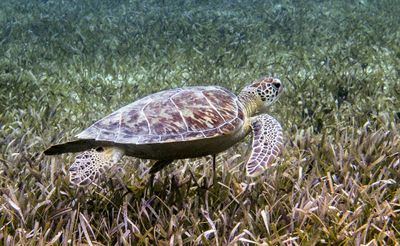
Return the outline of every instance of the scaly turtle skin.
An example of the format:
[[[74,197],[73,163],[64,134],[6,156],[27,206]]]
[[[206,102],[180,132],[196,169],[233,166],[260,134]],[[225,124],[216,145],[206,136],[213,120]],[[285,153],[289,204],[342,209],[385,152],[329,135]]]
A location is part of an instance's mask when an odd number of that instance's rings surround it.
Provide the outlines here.
[[[148,96],[134,102],[108,115],[77,135],[78,140],[52,146],[43,153],[50,155],[72,152],[83,152],[76,156],[75,162],[70,166],[70,181],[77,185],[86,185],[94,181],[106,170],[117,163],[123,155],[146,159],[158,160],[151,170],[156,171],[176,159],[193,158],[218,153],[227,149],[242,139],[252,131],[253,135],[252,151],[246,166],[247,176],[254,176],[261,174],[264,170],[273,165],[282,145],[282,129],[279,123],[272,117],[266,114],[256,115],[276,100],[284,87],[278,78],[265,77],[254,81],[243,89],[238,97],[226,89],[218,86],[203,86],[180,88],[162,91]]]

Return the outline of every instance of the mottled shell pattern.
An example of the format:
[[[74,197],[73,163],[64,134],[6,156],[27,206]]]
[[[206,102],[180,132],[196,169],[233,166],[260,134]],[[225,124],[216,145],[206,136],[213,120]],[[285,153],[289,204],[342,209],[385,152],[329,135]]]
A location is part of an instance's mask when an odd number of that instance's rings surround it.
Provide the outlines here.
[[[231,92],[221,87],[215,86],[200,87],[180,88],[163,91],[150,95],[134,102],[114,112],[102,119],[98,121],[76,136],[81,139],[94,139],[98,141],[106,141],[124,144],[145,144],[187,141],[215,137],[224,134],[229,134],[242,127],[244,120],[244,115],[237,97]]]

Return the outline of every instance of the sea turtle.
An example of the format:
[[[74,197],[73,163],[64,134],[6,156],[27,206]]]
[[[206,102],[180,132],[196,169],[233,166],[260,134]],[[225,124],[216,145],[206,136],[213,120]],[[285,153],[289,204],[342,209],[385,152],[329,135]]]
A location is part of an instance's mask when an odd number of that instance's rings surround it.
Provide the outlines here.
[[[274,164],[282,146],[282,129],[277,120],[267,114],[258,114],[278,98],[283,88],[282,82],[278,78],[268,77],[263,77],[252,82],[243,89],[238,96],[223,87],[215,86],[200,86],[171,89],[152,94],[123,107],[98,121],[76,136],[78,140],[52,146],[43,152],[47,155],[52,155],[70,152],[80,152],[69,169],[71,183],[78,185],[86,185],[92,182],[109,168],[117,163],[123,155],[131,156],[139,158],[157,160],[150,171],[155,171],[177,159],[193,158],[222,152],[241,140],[252,131],[253,135],[252,151],[246,165],[247,175],[253,177],[259,175],[266,169]]]

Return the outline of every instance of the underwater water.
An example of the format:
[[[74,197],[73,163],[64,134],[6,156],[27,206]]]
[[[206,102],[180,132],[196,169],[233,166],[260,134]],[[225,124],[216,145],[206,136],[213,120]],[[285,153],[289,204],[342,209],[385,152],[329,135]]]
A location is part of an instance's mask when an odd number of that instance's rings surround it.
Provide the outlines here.
[[[285,244],[383,244],[394,245],[400,242],[400,137],[400,4],[398,0],[320,1],[257,1],[243,0],[201,1],[71,0],[2,0],[0,4],[0,245],[57,244],[190,245]],[[151,161],[125,157],[118,167],[108,172],[103,183],[82,188],[70,185],[68,169],[74,158],[72,154],[49,157],[42,152],[51,145],[69,140],[97,120],[123,106],[147,95],[165,89],[199,85],[219,85],[237,93],[248,83],[264,75],[280,77],[285,89],[278,101],[269,107],[268,113],[276,118],[283,127],[284,146],[277,165],[256,178],[246,177],[244,165],[250,152],[251,136],[217,156],[216,175],[213,181],[212,158],[208,157],[175,161],[152,179],[148,171]]]

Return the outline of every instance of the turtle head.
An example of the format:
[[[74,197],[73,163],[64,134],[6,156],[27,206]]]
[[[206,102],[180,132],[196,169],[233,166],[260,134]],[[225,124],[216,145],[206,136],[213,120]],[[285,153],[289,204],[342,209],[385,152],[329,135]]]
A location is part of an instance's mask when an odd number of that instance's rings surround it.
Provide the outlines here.
[[[283,89],[283,85],[281,81],[277,78],[271,77],[263,77],[254,81],[243,89],[239,96],[240,100],[250,113],[257,111],[265,111],[266,107],[267,107],[277,100]]]

